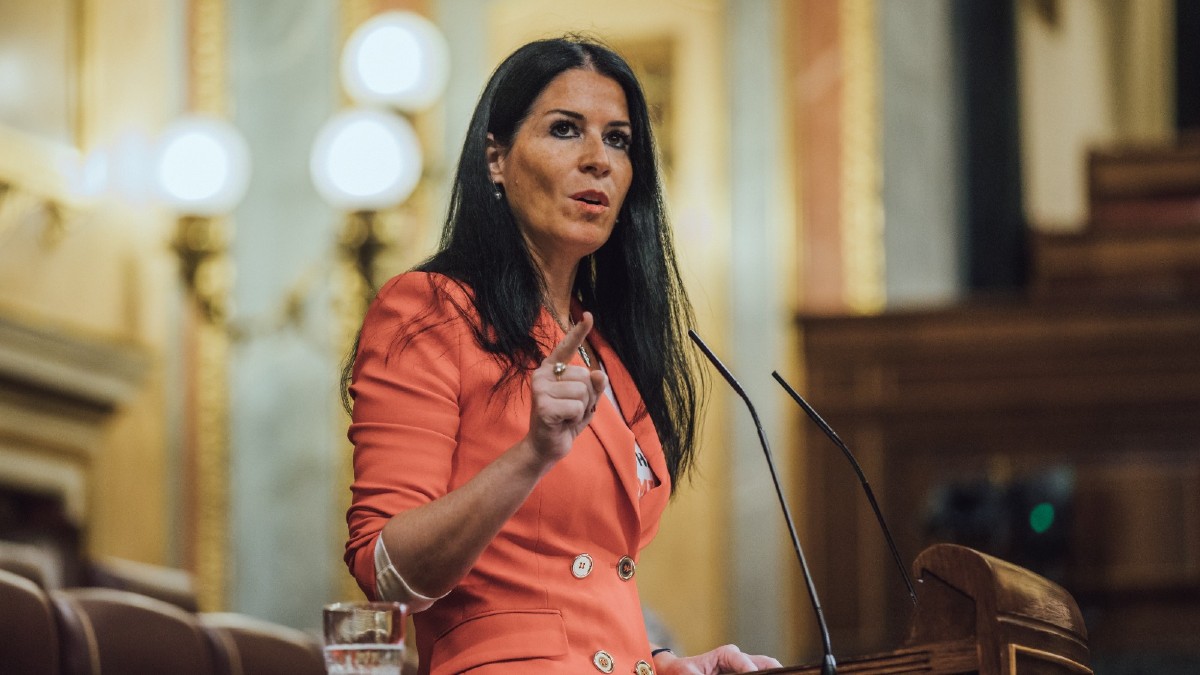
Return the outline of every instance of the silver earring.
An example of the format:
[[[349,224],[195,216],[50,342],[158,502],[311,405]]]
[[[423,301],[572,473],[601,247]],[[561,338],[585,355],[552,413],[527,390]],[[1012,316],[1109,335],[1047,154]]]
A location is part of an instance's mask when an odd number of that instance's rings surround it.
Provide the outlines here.
[[[498,201],[502,199],[503,197],[502,189],[498,183],[493,183],[493,197]]]

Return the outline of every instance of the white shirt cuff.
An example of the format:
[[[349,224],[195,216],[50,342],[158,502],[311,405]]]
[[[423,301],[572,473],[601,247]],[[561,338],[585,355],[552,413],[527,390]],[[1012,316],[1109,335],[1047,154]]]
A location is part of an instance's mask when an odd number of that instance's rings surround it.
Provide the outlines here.
[[[380,600],[401,602],[406,604],[408,613],[413,614],[427,609],[443,596],[432,598],[419,594],[410,588],[393,565],[387,552],[380,535],[376,540],[374,552],[374,562],[376,574],[376,594]]]

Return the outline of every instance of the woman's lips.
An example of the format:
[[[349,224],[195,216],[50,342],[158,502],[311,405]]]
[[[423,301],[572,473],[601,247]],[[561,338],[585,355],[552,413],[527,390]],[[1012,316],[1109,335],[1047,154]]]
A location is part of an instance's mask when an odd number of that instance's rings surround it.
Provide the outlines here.
[[[608,197],[603,191],[587,190],[570,195],[572,199],[594,205],[598,205],[606,207],[609,205]]]
[[[607,195],[600,191],[588,190],[572,194],[571,198],[576,201],[582,211],[587,214],[594,215],[601,214],[608,210],[609,201]]]

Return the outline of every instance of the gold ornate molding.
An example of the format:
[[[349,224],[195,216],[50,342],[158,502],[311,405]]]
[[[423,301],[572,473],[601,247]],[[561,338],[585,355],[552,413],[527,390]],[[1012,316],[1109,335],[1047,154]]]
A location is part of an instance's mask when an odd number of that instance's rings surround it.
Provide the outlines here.
[[[190,367],[194,397],[193,467],[195,471],[194,560],[198,599],[201,609],[216,612],[226,606],[229,535],[229,444],[228,415],[229,399],[227,371],[229,341],[224,326],[198,320],[192,324],[194,350]],[[227,114],[229,107],[227,88],[227,8],[225,0],[191,0],[189,22],[189,104],[191,111],[219,115]],[[228,269],[225,265],[213,264],[214,269]]]
[[[352,348],[365,312],[368,290],[364,277],[360,275],[352,258],[340,254],[335,262],[332,283],[332,294],[334,313],[334,339],[336,364],[340,365]],[[334,533],[346,533],[345,514],[350,504],[349,487],[353,480],[353,448],[344,433],[349,420],[343,408],[339,397],[334,426],[335,469],[332,473],[334,478]],[[355,28],[375,14],[375,3],[371,0],[339,0],[338,56]],[[361,594],[354,579],[343,565],[334,565],[334,587],[342,600],[360,599]],[[342,104],[349,104],[345,93],[339,88]],[[344,537],[336,537],[334,541],[342,541]]]
[[[852,310],[864,313],[879,311],[886,301],[883,235],[884,220],[881,189],[882,162],[879,134],[879,69],[876,42],[876,0],[842,0],[838,3],[842,33],[842,54],[844,66],[843,118],[840,125],[842,138],[842,170],[841,209],[843,220],[843,245],[845,302]]]
[[[223,327],[203,320],[194,323],[195,339],[195,355],[193,375],[195,379],[195,460],[197,504],[196,509],[196,542],[195,567],[199,605],[206,611],[217,611],[226,607],[227,557],[229,532],[228,483],[229,445],[228,422],[228,383],[226,373],[228,353],[228,340]]]
[[[191,111],[220,115],[227,114],[229,105],[227,90],[227,36],[226,31],[227,9],[225,0],[191,0],[190,24],[189,85],[188,97]]]

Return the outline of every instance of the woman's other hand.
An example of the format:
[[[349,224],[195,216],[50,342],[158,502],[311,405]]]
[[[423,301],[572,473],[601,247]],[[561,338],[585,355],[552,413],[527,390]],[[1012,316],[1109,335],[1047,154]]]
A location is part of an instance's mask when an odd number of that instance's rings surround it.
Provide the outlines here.
[[[662,652],[655,657],[655,672],[659,675],[715,675],[727,673],[736,673],[755,672],[760,670],[781,667],[780,662],[768,656],[744,654],[736,645],[728,644],[699,655],[679,658],[669,651]]]
[[[531,381],[532,400],[530,426],[527,437],[539,456],[554,463],[568,454],[575,439],[590,422],[599,399],[607,388],[607,377],[602,371],[569,364],[578,355],[580,347],[593,326],[593,316],[588,312],[584,312],[582,319],[567,332],[563,339],[532,374]]]

